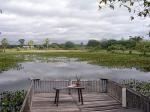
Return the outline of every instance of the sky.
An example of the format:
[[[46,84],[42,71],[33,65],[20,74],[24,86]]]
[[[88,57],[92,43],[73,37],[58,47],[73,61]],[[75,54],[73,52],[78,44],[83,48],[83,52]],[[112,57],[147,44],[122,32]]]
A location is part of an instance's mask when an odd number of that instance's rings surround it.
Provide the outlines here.
[[[98,10],[98,0],[0,0],[0,8],[3,12],[0,16],[0,40],[3,38],[7,38],[10,42],[14,43],[18,41],[18,39],[24,38],[26,41],[33,40],[37,43],[42,43],[45,38],[49,38],[51,43],[56,42],[62,43],[66,41],[81,42],[86,42],[90,39],[102,40],[107,39],[122,39],[122,38],[126,39],[130,36],[143,35],[144,37],[149,30],[148,26],[150,23],[150,18],[137,18],[133,21],[130,20],[130,16],[134,14],[128,12],[127,8],[120,8],[116,6],[115,10],[105,7],[101,10]]]

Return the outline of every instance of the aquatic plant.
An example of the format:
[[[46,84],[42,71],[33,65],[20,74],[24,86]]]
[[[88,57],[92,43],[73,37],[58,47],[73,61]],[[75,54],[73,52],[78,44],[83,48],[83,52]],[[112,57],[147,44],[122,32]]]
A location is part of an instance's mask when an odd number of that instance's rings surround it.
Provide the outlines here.
[[[16,92],[11,91],[7,91],[0,94],[1,99],[0,102],[0,112],[19,112],[21,108],[23,101],[25,97],[26,92],[23,90],[21,91],[14,91]]]
[[[128,87],[129,88],[130,88],[138,92],[139,92],[144,95],[150,97],[150,82],[143,81],[132,79],[128,80],[122,80],[120,83]]]
[[[94,64],[102,66],[117,68],[134,68],[138,69],[142,71],[149,72],[150,70],[150,57],[149,55],[145,56],[137,54],[131,53],[133,54],[118,53],[102,52],[91,52],[83,51],[59,52],[61,51],[57,52],[34,52],[28,51],[30,52],[22,52],[4,53],[0,53],[0,71],[8,70],[8,69],[12,68],[16,64],[23,61],[33,61],[39,59],[42,61],[43,60],[47,60],[49,63],[49,58],[64,57],[73,58],[77,58],[81,61],[86,61],[91,64]]]
[[[19,62],[22,62],[24,59],[20,56],[18,54],[18,56],[14,54],[9,53],[11,54],[4,53],[0,53],[0,72],[6,71],[11,68],[14,69],[19,69],[17,70],[21,69],[22,69],[21,63],[20,65]]]
[[[86,61],[91,64],[94,64],[102,66],[117,68],[135,68],[140,70],[143,71],[147,72],[150,71],[150,57],[148,56],[141,56],[137,54],[129,54],[117,53],[113,53],[97,52],[54,52],[48,53],[49,52],[45,53],[41,53],[39,54],[37,53],[36,55],[44,57],[64,57],[73,58],[77,58],[81,61]]]

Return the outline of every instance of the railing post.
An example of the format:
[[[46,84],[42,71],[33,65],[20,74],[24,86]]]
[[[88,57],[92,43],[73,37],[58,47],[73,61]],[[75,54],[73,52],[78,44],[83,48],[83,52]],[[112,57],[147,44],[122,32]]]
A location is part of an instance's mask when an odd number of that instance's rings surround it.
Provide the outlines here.
[[[147,106],[147,112],[150,112],[150,99],[148,99]]]
[[[107,89],[108,79],[101,78],[101,88],[102,86],[101,92],[103,93],[107,93]]]
[[[69,86],[72,85],[72,80],[69,80]],[[68,89],[68,94],[71,95],[71,89]]]
[[[34,93],[39,92],[39,88],[40,84],[39,83],[40,79],[32,79],[33,81],[33,87]]]
[[[127,101],[126,94],[126,87],[123,87],[122,90],[122,107],[126,108],[127,104],[127,102],[126,99]]]

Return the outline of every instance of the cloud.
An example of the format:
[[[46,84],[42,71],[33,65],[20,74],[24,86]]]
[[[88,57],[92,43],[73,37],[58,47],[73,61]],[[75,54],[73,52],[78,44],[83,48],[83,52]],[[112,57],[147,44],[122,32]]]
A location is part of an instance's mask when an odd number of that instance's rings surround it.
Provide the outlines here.
[[[105,8],[101,10],[98,10],[98,4],[97,0],[43,0],[4,0],[0,0],[0,7],[4,13],[0,15],[0,32],[2,32],[2,35],[0,35],[0,39],[4,38],[4,37],[8,38],[12,42],[16,42],[20,38],[25,38],[27,41],[32,39],[38,43],[41,43],[44,38],[50,38],[51,42],[62,42],[70,40],[77,42],[81,42],[82,41],[86,42],[92,38],[99,40],[104,39],[109,39],[111,38],[116,39],[121,39],[122,37],[127,38],[131,35],[145,35],[148,31],[149,18],[142,19],[138,18],[131,22],[129,18],[131,14],[128,13],[127,9],[123,8],[119,8],[117,7],[114,11],[108,8]]]

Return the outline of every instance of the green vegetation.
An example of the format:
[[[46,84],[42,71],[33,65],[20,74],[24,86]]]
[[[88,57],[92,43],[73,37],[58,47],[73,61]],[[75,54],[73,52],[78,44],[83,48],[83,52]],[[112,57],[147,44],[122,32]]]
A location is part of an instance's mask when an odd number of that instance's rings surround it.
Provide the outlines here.
[[[73,42],[69,41],[68,40],[65,44],[65,48],[68,49],[76,47],[75,46],[75,44]]]
[[[32,49],[33,48],[34,42],[33,40],[30,40],[28,43],[29,48]]]
[[[116,45],[112,45],[108,47],[107,51],[115,51],[120,50],[124,52],[126,48],[122,45],[118,45],[120,44]]]
[[[120,83],[124,83],[122,84],[130,88],[131,88],[136,91],[146,96],[150,97],[150,82],[147,82],[135,80],[130,80],[128,81],[124,80]],[[127,82],[127,83],[126,84],[126,82]]]
[[[20,47],[23,47],[24,43],[25,43],[25,39],[19,39],[18,42],[20,43]]]
[[[33,42],[33,40],[28,41],[28,45],[25,45],[27,49],[21,48],[19,47],[23,45],[24,45],[24,39],[20,39],[20,45],[13,47],[8,42],[6,38],[2,39],[1,45],[2,44],[2,49],[6,49],[7,45],[10,49],[7,49],[5,53],[0,52],[0,70],[2,71],[6,70],[15,66],[17,66],[17,63],[20,62],[24,61],[24,56],[27,55],[33,55],[45,57],[49,58],[50,57],[62,57],[77,58],[82,61],[87,61],[92,64],[95,64],[108,67],[126,68],[130,68],[134,67],[141,70],[146,71],[150,71],[150,41],[148,40],[144,40],[144,38],[139,36],[135,36],[125,40],[124,39],[118,40],[111,39],[98,41],[99,40],[89,40],[87,44],[83,44],[82,42],[79,44],[74,43],[70,41],[68,41],[63,44],[53,43],[49,44],[49,40],[47,37],[44,41],[44,44],[39,45],[35,45],[37,44]]]
[[[7,49],[8,43],[8,42],[6,38],[3,38],[1,41],[2,49],[3,47],[3,52],[5,52],[6,47]]]
[[[88,41],[87,44],[82,42],[80,43],[75,43],[71,41],[68,41],[64,43],[49,43],[49,38],[44,39],[43,42],[44,43],[38,44],[36,43],[32,40],[28,41],[26,45],[24,42],[26,41],[24,39],[20,39],[18,40],[19,44],[17,45],[11,45],[11,43],[8,43],[8,40],[6,38],[2,39],[0,48],[3,48],[5,50],[7,48],[16,48],[18,51],[23,50],[30,50],[28,49],[37,50],[69,50],[88,50],[92,51],[99,50],[106,50],[111,51],[118,50],[116,51],[120,50],[124,52],[125,51],[132,51],[130,52],[131,54],[133,50],[136,50],[142,53],[140,54],[143,54],[143,48],[144,50],[144,51],[149,52],[149,50],[150,40],[145,40],[144,37],[137,36],[133,37],[130,36],[130,38],[125,40],[124,39],[118,40],[113,39],[105,40],[100,40],[102,41],[97,40],[93,40],[93,39]],[[146,54],[145,52],[144,56]],[[146,47],[145,45],[146,43]]]
[[[0,53],[0,66],[1,70],[6,70],[12,67],[17,65],[18,61],[19,62],[25,61],[24,57],[25,55],[29,55],[32,60],[32,58],[33,55],[39,57],[49,58],[52,57],[64,57],[73,58],[77,58],[82,61],[86,61],[92,64],[95,64],[108,67],[126,68],[130,68],[134,67],[141,70],[146,71],[150,71],[150,56],[148,55],[145,56],[143,55],[132,53],[133,54],[123,53],[113,53],[105,51],[94,52],[82,51],[75,51],[77,50],[72,51],[68,50],[60,51],[53,51],[45,50],[47,51],[40,50],[42,51],[36,50],[32,51],[32,50],[30,51],[23,51],[7,53]]]
[[[4,92],[0,94],[1,99],[0,106],[0,112],[19,112],[20,110],[25,97],[26,92],[22,90],[22,91],[11,92],[11,91]]]
[[[100,46],[100,42],[96,40],[89,40],[87,44],[87,47],[96,47]]]
[[[71,58],[77,58],[83,61],[87,61],[92,64],[95,64],[108,67],[127,68],[131,68],[134,67],[141,70],[146,71],[150,71],[150,57],[148,56],[142,56],[135,54],[130,54],[116,53],[100,52],[60,52],[62,53],[58,52],[53,52],[51,53],[42,53],[38,54],[37,52],[37,54],[44,57],[59,57],[63,56]]]
[[[21,65],[17,63],[24,61],[23,57],[19,56],[19,54],[13,53],[0,53],[0,72],[5,71],[11,68],[16,68],[20,69],[21,67]]]
[[[44,47],[46,47],[48,50],[49,46],[49,39],[47,37],[44,41],[44,45],[43,43]]]
[[[150,52],[150,42],[144,41],[140,41],[142,42],[137,43],[136,47],[138,51],[142,52],[144,56],[145,55],[146,55],[147,52]]]

